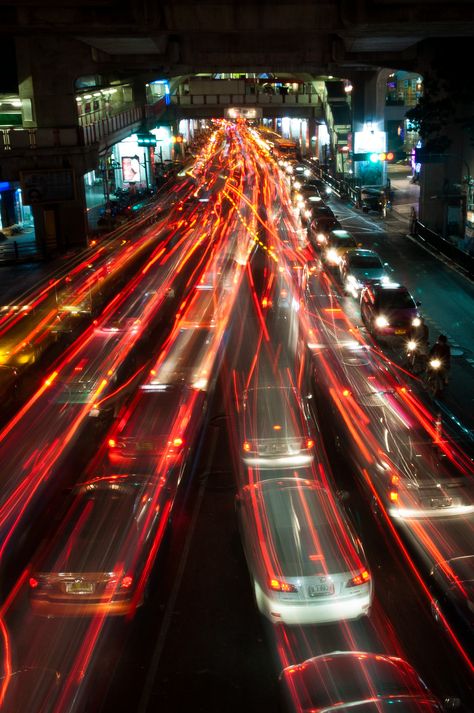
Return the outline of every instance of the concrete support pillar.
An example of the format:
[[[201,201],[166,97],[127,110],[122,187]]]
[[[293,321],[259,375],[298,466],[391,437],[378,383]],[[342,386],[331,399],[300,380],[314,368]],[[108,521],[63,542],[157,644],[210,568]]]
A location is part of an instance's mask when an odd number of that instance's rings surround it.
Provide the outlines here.
[[[472,198],[467,179],[473,175],[474,165],[474,152],[468,137],[461,127],[449,127],[448,134],[453,141],[445,153],[431,156],[426,162],[422,163],[420,175],[420,195],[419,218],[426,226],[444,236],[455,240],[464,237],[466,224],[467,210],[472,210]]]
[[[309,152],[309,156],[317,156],[317,139],[318,123],[314,117],[310,117],[308,120],[308,130]]]
[[[67,38],[44,36],[46,37],[20,37],[16,39],[19,93],[22,102],[23,122],[24,127],[57,128],[77,126],[78,122],[74,82],[76,77],[87,72],[89,68],[89,53],[85,45]]]
[[[372,122],[373,125],[378,124],[379,130],[383,130],[386,88],[386,79],[391,70],[381,70],[379,71],[357,72],[353,75],[352,82],[354,88],[352,94],[352,103],[353,131],[360,131],[365,123]]]
[[[77,104],[75,100],[75,77],[94,72],[93,65],[90,59],[90,49],[85,45],[72,39],[55,36],[38,37],[20,37],[16,39],[19,93],[22,102],[23,122],[24,128],[53,129],[78,127]],[[47,253],[53,253],[69,247],[85,245],[87,241],[86,207],[83,174],[83,162],[78,149],[71,151],[70,155],[58,154],[58,150],[52,146],[49,159],[42,153],[41,171],[47,173],[61,167],[73,170],[75,185],[75,199],[48,204],[41,202],[32,206],[37,240],[45,249]],[[25,170],[38,168],[33,156],[29,166],[25,165]]]
[[[87,221],[85,191],[83,176],[79,174],[75,176],[76,192],[76,200],[57,203],[33,205],[32,210],[34,219],[36,240],[46,255],[53,255],[72,247],[83,246],[87,245]]]
[[[140,77],[142,76],[138,76],[133,79],[132,89],[133,87],[133,101],[136,106],[143,106],[147,103],[146,78]]]

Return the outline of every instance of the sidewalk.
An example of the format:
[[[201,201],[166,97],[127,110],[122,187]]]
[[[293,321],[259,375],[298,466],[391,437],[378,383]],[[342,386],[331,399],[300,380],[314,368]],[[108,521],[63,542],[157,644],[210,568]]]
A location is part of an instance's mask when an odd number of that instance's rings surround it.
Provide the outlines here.
[[[411,219],[413,207],[416,212],[417,217],[419,210],[419,199],[420,189],[419,185],[411,183],[411,171],[409,166],[397,164],[393,164],[388,167],[388,177],[390,180],[393,193],[392,210],[401,217],[407,220],[407,224]]]

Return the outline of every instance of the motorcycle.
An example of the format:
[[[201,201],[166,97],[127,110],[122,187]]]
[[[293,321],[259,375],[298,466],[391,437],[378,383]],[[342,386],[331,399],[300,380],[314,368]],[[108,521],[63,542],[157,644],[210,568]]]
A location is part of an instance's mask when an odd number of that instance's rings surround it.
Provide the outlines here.
[[[443,363],[441,359],[435,357],[428,360],[425,371],[424,377],[426,386],[433,398],[440,396],[443,392],[446,384],[445,373]]]
[[[406,363],[410,371],[414,374],[419,374],[426,369],[426,352],[423,346],[423,344],[418,341],[411,339],[406,344]]]

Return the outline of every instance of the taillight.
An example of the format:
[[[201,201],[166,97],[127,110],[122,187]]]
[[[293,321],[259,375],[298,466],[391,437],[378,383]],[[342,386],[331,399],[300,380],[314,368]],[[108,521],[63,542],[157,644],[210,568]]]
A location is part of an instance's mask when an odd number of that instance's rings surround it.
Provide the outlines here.
[[[39,583],[39,582],[36,578],[32,577],[29,580],[29,584],[30,588],[34,589],[38,587]]]
[[[391,502],[396,503],[398,502],[398,492],[394,490],[391,490],[389,493],[389,498]]]
[[[314,445],[314,440],[311,439],[307,439],[306,444],[306,446],[308,449],[313,447]]]
[[[247,452],[250,451],[250,443],[247,441],[246,440],[243,444],[243,450]]]
[[[269,582],[270,588],[275,591],[285,592],[286,593],[293,592],[297,592],[298,590],[296,586],[287,582],[280,580],[272,578]]]
[[[130,575],[125,575],[122,579],[120,586],[121,589],[128,589],[132,586],[133,582],[133,577]]]
[[[368,570],[364,570],[358,575],[357,575],[348,581],[346,585],[348,587],[353,587],[360,586],[367,583],[370,579],[370,574]]]
[[[183,439],[179,437],[177,437],[173,439],[173,446],[178,447],[182,445],[183,445]]]
[[[116,446],[116,441],[113,439],[109,439],[108,444],[110,448],[115,448]]]

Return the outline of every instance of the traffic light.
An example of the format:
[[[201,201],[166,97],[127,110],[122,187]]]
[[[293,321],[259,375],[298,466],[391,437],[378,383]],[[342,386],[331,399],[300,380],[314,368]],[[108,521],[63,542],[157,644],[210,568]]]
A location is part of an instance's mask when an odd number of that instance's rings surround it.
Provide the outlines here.
[[[142,132],[136,134],[137,138],[137,143],[139,147],[156,146],[157,142],[155,135],[149,132]]]
[[[376,163],[388,161],[392,161],[394,158],[394,153],[392,152],[381,152],[379,153],[371,153],[369,157],[370,162],[372,163]]]
[[[369,162],[374,164],[384,162],[391,162],[395,160],[400,160],[406,158],[406,153],[399,151],[393,152],[392,150],[387,152],[357,153],[353,154],[353,161],[364,161]]]

